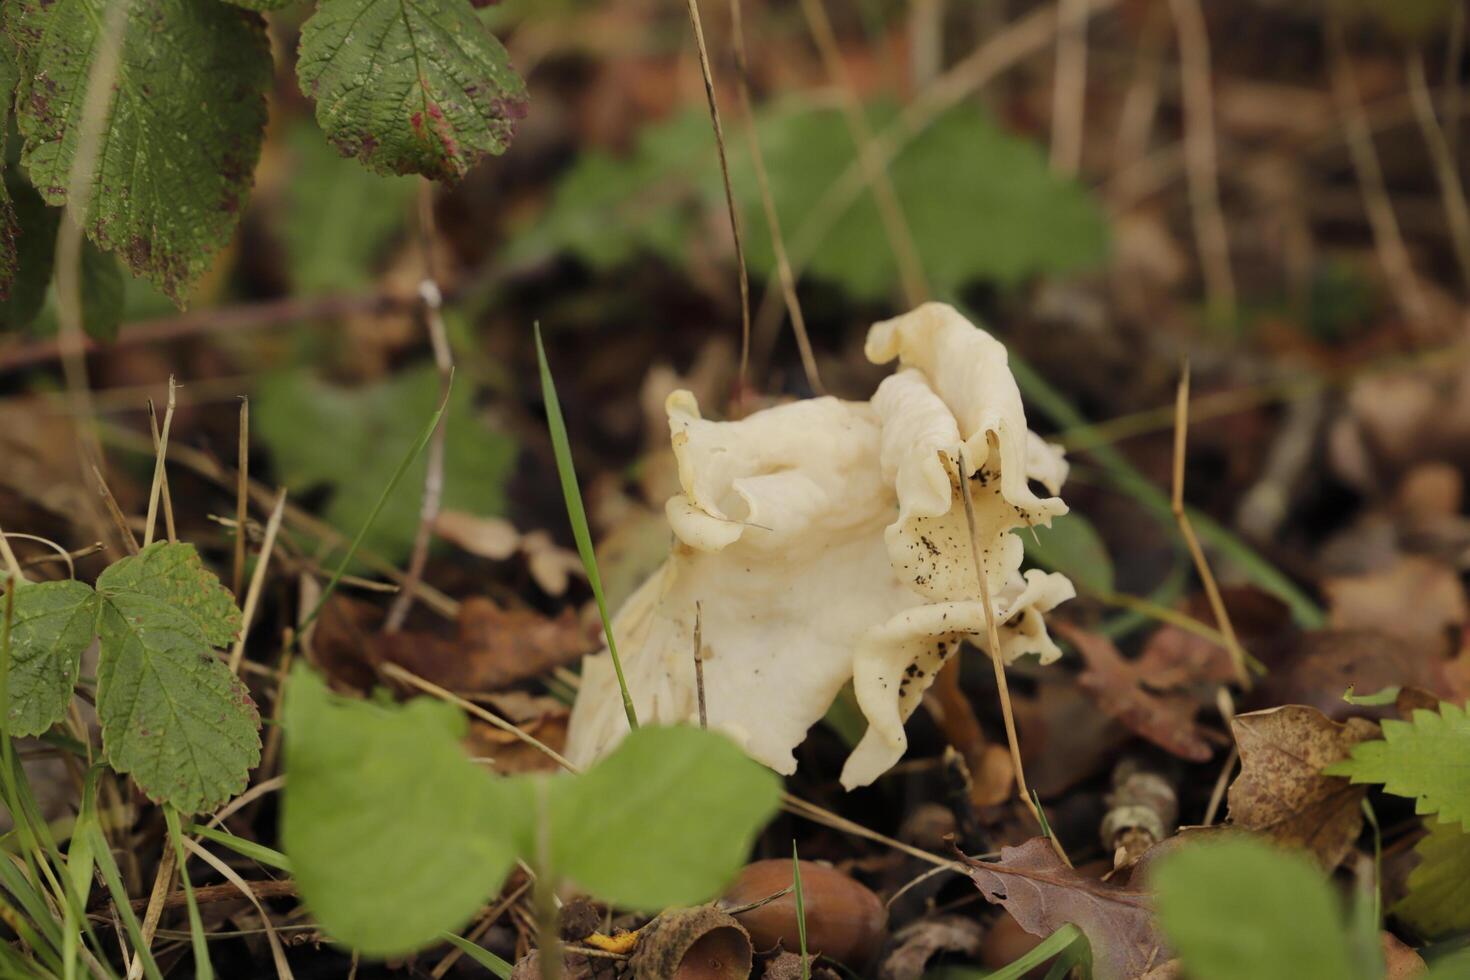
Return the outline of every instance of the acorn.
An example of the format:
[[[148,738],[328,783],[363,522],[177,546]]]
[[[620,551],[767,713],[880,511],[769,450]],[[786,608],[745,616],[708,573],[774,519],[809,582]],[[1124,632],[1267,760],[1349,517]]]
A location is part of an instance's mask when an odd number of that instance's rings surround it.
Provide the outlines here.
[[[807,951],[859,968],[875,956],[886,937],[887,913],[884,904],[873,891],[850,877],[825,865],[802,860],[799,864],[805,914]],[[758,950],[769,950],[779,944],[788,951],[797,951],[800,945],[795,890],[775,899],[734,914],[749,933]],[[758,861],[746,866],[720,903],[724,908],[735,909],[758,902],[793,886],[792,861],[783,859]]]

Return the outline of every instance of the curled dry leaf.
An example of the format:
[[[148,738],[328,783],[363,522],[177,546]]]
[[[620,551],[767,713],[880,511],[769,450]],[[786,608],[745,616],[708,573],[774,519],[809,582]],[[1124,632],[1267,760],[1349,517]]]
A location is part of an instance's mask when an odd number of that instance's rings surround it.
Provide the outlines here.
[[[904,927],[894,936],[894,949],[885,955],[878,974],[880,980],[920,980],[930,959],[940,952],[958,953],[972,958],[980,952],[984,930],[976,919],[960,916],[939,916],[917,920]]]
[[[998,862],[984,862],[965,858],[970,875],[986,900],[1003,906],[1028,933],[1045,937],[1067,923],[1075,924],[1087,937],[1092,949],[1094,975],[1100,980],[1122,980],[1139,977],[1168,959],[1167,949],[1155,923],[1149,894],[1140,885],[1147,866],[1139,864],[1124,885],[1094,880],[1063,864],[1045,838],[1034,838],[1020,846],[1003,848]]]
[[[1263,834],[1282,844],[1309,850],[1329,871],[1339,864],[1357,839],[1363,819],[1360,806],[1367,787],[1353,785],[1345,778],[1322,775],[1323,767],[1349,756],[1352,745],[1377,736],[1377,725],[1356,717],[1338,724],[1310,706],[1290,705],[1236,716],[1231,723],[1241,757],[1241,771],[1229,789],[1229,818],[1234,825]]]
[[[1078,679],[1079,685],[1093,698],[1104,713],[1115,718],[1132,732],[1175,755],[1197,763],[1211,758],[1212,750],[1203,729],[1193,721],[1200,705],[1193,697],[1180,693],[1155,694],[1144,688],[1146,674],[1138,663],[1125,660],[1111,640],[1067,623],[1055,623],[1057,632],[1075,646],[1087,665]]]
[[[795,749],[849,679],[870,727],[844,767],[842,782],[849,788],[870,783],[900,759],[908,745],[903,725],[964,638],[986,648],[987,627],[961,493],[972,498],[987,583],[1006,661],[1034,652],[1046,663],[1061,655],[1046,633],[1041,614],[1074,594],[1064,576],[1020,569],[1024,546],[1011,529],[1048,522],[1067,510],[1060,498],[1035,496],[1030,480],[1056,494],[1067,472],[1060,453],[1027,430],[1019,393],[1002,345],[945,305],[931,304],[871,328],[865,352],[873,363],[901,362],[868,403],[816,398],[759,411],[735,423],[704,420],[692,394],[675,391],[665,403],[682,492],[669,499],[665,512],[676,539],[672,557],[624,605],[612,624],[640,720],[684,723],[698,718],[693,649],[696,604],[702,608],[702,655],[709,725],[727,733],[753,757],[783,774],[796,770]],[[568,756],[581,765],[608,751],[627,731],[619,688],[607,653],[587,659],[569,733]]]

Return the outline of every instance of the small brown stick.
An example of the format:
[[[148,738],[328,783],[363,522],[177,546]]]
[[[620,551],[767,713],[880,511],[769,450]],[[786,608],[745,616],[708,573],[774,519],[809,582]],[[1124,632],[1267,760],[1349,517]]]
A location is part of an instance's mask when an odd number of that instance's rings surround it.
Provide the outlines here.
[[[1187,360],[1184,365],[1176,396],[1176,412],[1172,482],[1171,508],[1206,592],[1217,625],[1225,642],[1238,683],[1248,691],[1251,686],[1251,680],[1246,667],[1246,655],[1239,642],[1214,576],[1195,532],[1184,501],[1184,477],[1188,422],[1190,371]]]
[[[1186,173],[1196,238],[1210,308],[1218,315],[1233,319],[1237,304],[1236,289],[1230,260],[1228,236],[1219,198],[1209,38],[1205,18],[1198,0],[1169,0],[1178,42],[1184,105]]]
[[[146,900],[135,900],[132,904],[135,911],[146,909],[141,927],[141,936],[144,948],[151,949],[154,937],[172,887],[176,862],[176,858],[172,847],[165,846],[161,858],[150,897]],[[142,949],[132,957],[127,976],[133,980],[143,975]],[[181,891],[176,893],[182,904],[185,899],[185,893]]]
[[[740,389],[744,392],[747,382],[751,333],[751,319],[748,271],[744,252],[739,215],[730,177],[725,142],[712,73],[697,0],[687,0],[687,9],[695,40],[718,155],[737,262],[742,321],[741,358],[739,372]]]
[[[1414,110],[1439,186],[1454,253],[1459,265],[1464,288],[1470,293],[1470,212],[1451,147],[1437,117],[1427,81],[1423,53],[1416,46],[1408,52],[1406,71],[1408,86]]]
[[[247,396],[240,396],[240,403],[237,454],[236,517],[236,531],[233,560],[233,594],[238,597],[244,582],[246,552],[244,531],[248,514],[249,494],[249,468],[250,422],[249,400]]]
[[[929,297],[929,289],[913,237],[896,192],[887,172],[887,163],[868,123],[848,74],[836,37],[822,0],[801,0],[802,10],[829,77],[839,89],[845,120],[858,151],[858,160],[883,222],[889,244],[899,268],[900,280],[909,306],[917,306]]]
[[[1074,176],[1079,172],[1082,152],[1087,78],[1087,28],[1089,0],[1057,0],[1059,26],[1052,97],[1050,164],[1053,170],[1066,176]]]
[[[701,729],[708,729],[703,664],[702,639],[702,603],[697,601],[695,605],[696,611],[696,617],[694,629],[693,652],[694,667],[695,671],[699,720]]]
[[[755,124],[755,116],[750,92],[749,73],[744,36],[741,0],[732,0],[731,8],[733,41],[736,61],[738,89],[745,131],[761,196],[763,210],[769,230],[781,288],[787,312],[791,321],[808,384],[815,394],[824,395],[826,391],[820,377],[796,288],[796,281],[787,252]],[[743,354],[742,363],[749,357],[747,349]],[[747,331],[749,325],[747,308]]]
[[[933,865],[963,871],[963,867],[958,863],[872,830],[822,807],[795,796],[787,791],[782,793],[782,806],[787,812],[835,830],[875,842]]]
[[[397,633],[402,627],[417,595],[414,587],[422,579],[433,537],[433,528],[440,511],[444,486],[448,420],[447,412],[440,420],[431,438],[426,455],[426,470],[418,523],[409,563],[404,578],[405,587],[391,604],[383,629],[388,633]],[[432,345],[436,366],[441,378],[440,401],[448,399],[455,366],[442,313],[443,298],[434,262],[435,232],[433,181],[420,178],[418,236],[423,265],[423,277],[419,285],[421,311]]]
[[[253,905],[261,920],[279,980],[293,980],[293,976],[277,931],[254,888],[253,884],[245,880],[231,867],[194,840],[186,837],[181,841],[186,849],[203,860],[228,881],[230,885]]]
[[[242,614],[242,624],[240,634],[231,652],[228,665],[232,673],[238,674],[254,615],[263,587],[273,549],[284,511],[287,493],[284,487],[280,492],[267,524],[261,549],[243,605]],[[243,540],[244,534],[237,534],[237,540]]]
[[[288,879],[271,879],[247,882],[251,890],[258,899],[293,897],[297,894],[294,882]],[[194,891],[196,902],[201,905],[230,901],[243,900],[239,890],[234,884],[219,884],[196,887]],[[181,890],[167,893],[161,901],[162,909],[176,909],[187,905],[187,895]],[[150,900],[139,900],[130,903],[135,911],[141,911]]]
[[[93,464],[92,471],[97,482],[104,505],[129,554],[136,555],[139,551],[139,546],[126,518],[97,466]]]
[[[973,504],[969,490],[969,472],[962,447],[957,451],[959,468],[959,492],[964,506],[970,547],[987,624],[988,651],[994,670],[1017,786],[1024,803],[1043,830],[1048,826],[1026,782],[1006,676],[1002,650],[986,572],[983,564]],[[1068,867],[1072,865],[1055,833],[1048,833],[1047,838],[1056,854]]]
[[[145,523],[143,547],[149,547],[153,542],[160,499],[168,500],[166,469],[166,459],[172,422],[176,406],[176,385],[172,374],[169,381],[166,409],[161,430],[156,428],[153,406],[150,401],[150,423],[154,430],[153,434],[155,446],[155,467],[150,492],[148,509]],[[166,521],[170,541],[176,540],[170,505]]]
[[[1430,311],[1416,275],[1387,191],[1385,179],[1348,55],[1341,20],[1333,9],[1328,15],[1325,28],[1329,70],[1333,92],[1343,124],[1344,134],[1357,177],[1379,260],[1402,313],[1417,325],[1429,320]]]

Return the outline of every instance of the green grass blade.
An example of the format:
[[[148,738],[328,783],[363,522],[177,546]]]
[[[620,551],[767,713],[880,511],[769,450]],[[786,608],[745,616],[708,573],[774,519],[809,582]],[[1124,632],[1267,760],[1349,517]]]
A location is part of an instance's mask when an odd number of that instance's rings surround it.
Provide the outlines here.
[[[621,692],[625,712],[631,729],[635,730],[639,727],[635,708],[629,692],[617,648],[600,578],[590,530],[577,480],[565,424],[541,336],[538,322],[534,330],[544,403],[560,480],[575,541],[597,604],[610,654]]]
[[[446,932],[441,935],[444,940],[451,943],[480,965],[502,980],[507,980],[511,977],[513,968],[511,964],[488,950],[469,940],[455,934]]]
[[[189,827],[191,833],[226,847],[265,866],[272,867],[287,873],[292,872],[288,857],[282,853],[266,846],[239,837],[222,830],[196,824]]]
[[[986,976],[986,980],[1019,980],[1032,970],[1071,946],[1082,934],[1075,925],[1067,924],[1057,930],[1030,951],[1006,966]]]
[[[150,980],[163,980],[162,975],[143,938],[141,928],[130,904],[130,899],[110,849],[98,825],[94,824],[89,830],[93,837],[93,848],[97,864],[101,872],[118,915],[123,923],[134,950],[141,958],[145,976]]]
[[[185,893],[192,945],[195,961],[195,980],[213,980],[214,975],[206,936],[190,877],[187,870],[187,856],[182,843],[178,814],[172,806],[164,805],[163,809],[170,841],[173,846],[180,880]]]
[[[1255,584],[1286,602],[1298,624],[1307,628],[1317,628],[1325,624],[1325,616],[1321,608],[1299,587],[1236,535],[1210,518],[1190,508],[1189,512],[1194,528],[1203,541],[1241,569]],[[1101,465],[1110,479],[1162,523],[1173,526],[1174,520],[1169,496],[1140,472],[1113,445],[1101,444],[1083,450]],[[1062,429],[1086,426],[1089,422],[1078,409],[1017,354],[1011,351],[1009,365],[1026,400]]]
[[[804,903],[804,897],[800,873],[799,858],[796,843],[793,839],[793,885],[797,915],[797,921],[802,980],[810,980],[810,966],[807,950],[807,932]]]
[[[319,615],[353,561],[365,537],[375,523],[384,507],[408,471],[431,440],[447,409],[453,383],[453,369],[451,373],[439,406],[420,435],[401,462],[384,488],[368,517],[353,539],[346,553],[340,561],[314,607],[297,629],[297,635],[303,632]]]

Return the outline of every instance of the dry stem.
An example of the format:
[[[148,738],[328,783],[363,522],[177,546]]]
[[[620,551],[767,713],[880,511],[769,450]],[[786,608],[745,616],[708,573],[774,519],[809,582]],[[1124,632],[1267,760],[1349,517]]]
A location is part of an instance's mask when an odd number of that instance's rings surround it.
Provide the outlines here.
[[[236,512],[236,535],[234,545],[232,582],[234,595],[238,596],[244,583],[245,557],[245,530],[248,513],[249,493],[249,446],[250,442],[249,423],[249,397],[240,396],[239,431],[237,451]]]
[[[1407,57],[1407,81],[1416,119],[1424,139],[1440,190],[1454,253],[1459,266],[1464,288],[1470,293],[1470,213],[1452,149],[1437,118],[1427,82],[1423,54],[1418,48],[1412,48]]]
[[[161,431],[155,433],[156,454],[154,471],[145,526],[143,548],[148,547],[153,542],[160,499],[166,492],[166,458],[173,417],[176,406],[176,386],[174,378],[170,376],[165,415]],[[174,540],[172,515],[167,520],[170,540]]]
[[[1057,35],[1056,58],[1052,96],[1052,123],[1050,153],[1050,163],[1053,170],[1067,176],[1075,176],[1080,168],[1082,154],[1087,75],[1087,41],[1086,34],[1089,0],[1057,0],[1059,27]]]

